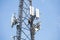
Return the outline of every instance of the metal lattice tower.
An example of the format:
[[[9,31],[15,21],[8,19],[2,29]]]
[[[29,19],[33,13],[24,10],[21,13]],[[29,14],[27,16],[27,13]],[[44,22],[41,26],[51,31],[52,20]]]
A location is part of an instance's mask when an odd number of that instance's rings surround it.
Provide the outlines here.
[[[17,24],[16,27],[17,31],[15,32],[17,33],[16,36],[13,36],[14,40],[31,40],[35,40],[34,36],[35,34],[35,27],[34,26],[37,26],[35,25],[33,24],[35,23],[33,23],[36,17],[36,15],[33,16],[28,14],[30,14],[30,6],[32,6],[32,0],[19,0],[19,6],[18,19],[17,17],[18,22],[14,23]],[[38,29],[40,25],[38,25],[38,22],[37,24],[38,26],[37,27]],[[17,39],[15,39],[15,38],[16,38]]]

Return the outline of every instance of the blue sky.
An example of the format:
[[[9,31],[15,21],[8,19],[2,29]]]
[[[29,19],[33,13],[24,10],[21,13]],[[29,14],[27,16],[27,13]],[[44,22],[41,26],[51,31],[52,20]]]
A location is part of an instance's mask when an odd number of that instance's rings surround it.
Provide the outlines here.
[[[60,8],[58,7],[60,7],[59,3],[60,5],[59,0],[33,0],[33,5],[35,8],[39,8],[40,10],[40,16],[41,26],[41,30],[37,32],[35,36],[36,38],[34,39],[39,40],[60,40],[60,10],[59,12]],[[16,33],[12,30],[16,30],[15,27],[12,29],[10,23],[11,14],[15,12],[18,13],[18,6],[19,0],[0,0],[0,40],[11,40],[11,37],[10,36]],[[14,32],[14,33],[13,34],[13,32]]]

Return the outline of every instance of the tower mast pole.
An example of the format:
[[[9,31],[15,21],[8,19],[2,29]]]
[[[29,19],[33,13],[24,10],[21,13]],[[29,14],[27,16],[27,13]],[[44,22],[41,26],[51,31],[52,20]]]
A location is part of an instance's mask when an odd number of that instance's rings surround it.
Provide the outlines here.
[[[21,40],[21,33],[22,27],[22,23],[23,11],[23,1],[25,0],[19,0],[19,17],[18,15],[19,19],[18,17],[19,21],[19,25],[17,25],[17,40]]]
[[[34,40],[34,33],[33,22],[33,16],[29,16],[31,17],[30,29],[30,32],[31,40]],[[29,0],[30,4],[31,7],[32,5],[32,0]]]

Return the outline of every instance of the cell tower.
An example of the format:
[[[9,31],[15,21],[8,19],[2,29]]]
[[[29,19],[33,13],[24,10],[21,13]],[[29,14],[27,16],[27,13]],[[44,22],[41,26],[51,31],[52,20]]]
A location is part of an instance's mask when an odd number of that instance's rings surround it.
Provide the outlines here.
[[[38,31],[40,28],[40,22],[38,21],[39,19],[39,9],[35,8],[37,9],[35,11],[34,8],[32,5],[32,0],[19,0],[19,7],[18,18],[16,18],[15,13],[12,15],[11,20],[11,26],[14,27],[12,26],[16,25],[16,30],[17,28],[16,35],[17,36],[13,36],[14,39],[12,40],[35,40],[35,37],[34,36],[37,30]],[[35,23],[33,22],[36,21]]]

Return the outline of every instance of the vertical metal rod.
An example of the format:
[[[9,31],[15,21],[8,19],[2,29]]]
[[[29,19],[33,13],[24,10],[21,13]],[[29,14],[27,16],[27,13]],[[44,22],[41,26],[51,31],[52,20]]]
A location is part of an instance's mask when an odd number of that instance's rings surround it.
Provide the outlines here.
[[[19,25],[17,25],[17,40],[21,40],[21,34],[22,26],[22,22],[23,10],[23,1],[25,0],[19,0]]]
[[[15,37],[12,38],[15,40]]]
[[[33,17],[31,15],[31,18],[30,29],[31,40],[34,40],[34,33],[33,22]],[[28,1],[30,2],[30,6],[32,6],[32,0]]]
[[[31,19],[30,28],[31,40],[34,40],[34,31],[33,24],[33,20],[31,16]]]

